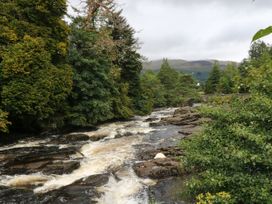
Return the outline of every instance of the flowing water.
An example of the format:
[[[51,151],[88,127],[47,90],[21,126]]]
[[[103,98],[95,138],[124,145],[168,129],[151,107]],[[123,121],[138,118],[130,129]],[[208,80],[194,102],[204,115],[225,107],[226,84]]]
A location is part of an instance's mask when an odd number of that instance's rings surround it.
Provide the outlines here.
[[[103,194],[97,201],[99,204],[145,204],[149,203],[147,190],[148,186],[156,184],[156,181],[149,179],[142,179],[136,176],[132,168],[132,164],[136,161],[136,146],[148,144],[153,145],[157,143],[165,137],[167,131],[171,131],[165,127],[158,127],[154,128],[150,127],[150,123],[145,120],[151,118],[158,122],[162,117],[166,117],[170,116],[174,113],[175,109],[171,108],[154,112],[150,116],[142,117],[134,117],[133,121],[117,122],[103,125],[96,131],[83,133],[91,137],[96,134],[105,134],[109,135],[102,140],[95,142],[88,141],[81,147],[79,155],[70,155],[71,160],[84,156],[80,161],[80,167],[69,174],[57,175],[44,175],[40,173],[25,175],[16,175],[14,176],[0,175],[0,186],[20,187],[21,186],[31,185],[36,186],[33,190],[36,194],[41,194],[49,192],[71,184],[80,179],[94,175],[114,172],[110,177],[107,184],[96,189]],[[1,147],[0,151],[24,147],[34,147],[50,145],[47,140],[40,140],[38,141],[22,141],[15,145]],[[157,135],[159,138],[152,138],[152,135]],[[65,147],[60,145],[59,148]]]

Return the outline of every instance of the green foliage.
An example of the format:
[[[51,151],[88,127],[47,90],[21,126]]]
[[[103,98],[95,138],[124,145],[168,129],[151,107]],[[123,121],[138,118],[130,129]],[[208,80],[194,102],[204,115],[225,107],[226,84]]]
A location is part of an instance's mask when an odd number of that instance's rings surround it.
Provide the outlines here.
[[[253,35],[252,42],[253,42],[262,38],[271,34],[272,32],[272,26],[270,26],[264,29],[259,30],[254,36]]]
[[[140,82],[140,74],[142,69],[142,65],[141,56],[137,51],[138,43],[134,36],[135,32],[133,28],[130,27],[125,18],[121,15],[121,11],[119,12],[114,12],[113,16],[114,22],[112,22],[113,26],[111,27],[112,31],[111,35],[114,42],[115,42],[116,57],[113,63],[121,69],[121,82],[128,84],[128,96],[131,98],[134,111],[138,113],[144,113],[146,108],[144,107],[146,102],[145,98],[142,96],[142,92]]]
[[[40,1],[30,0],[18,0],[14,1],[4,1],[0,2],[0,9],[1,15],[0,20],[1,24],[0,35],[0,51],[1,103],[4,110],[10,113],[9,117],[15,128],[30,129],[40,128],[48,123],[55,126],[55,120],[61,111],[65,100],[70,91],[72,83],[71,79],[72,75],[71,69],[66,63],[66,59],[68,40],[68,27],[62,19],[66,11],[66,1],[62,0],[53,1],[51,0]]]
[[[192,102],[196,102],[200,100],[200,98],[197,87],[195,82],[190,75],[186,75],[178,72],[171,68],[166,59],[165,59],[160,71],[157,75],[154,72],[150,71],[145,72],[142,76],[141,79],[142,90],[144,91],[144,96],[148,99],[146,104],[151,111],[153,107],[161,107],[178,106],[183,104],[189,101]]]
[[[252,79],[253,78],[249,77],[249,72],[250,74],[251,70],[259,67],[263,64],[268,61],[272,58],[272,51],[271,47],[263,42],[259,41],[253,43],[249,51],[249,58],[244,60],[239,66],[238,68],[240,76],[238,88],[240,93],[248,93],[249,91],[249,86]]]
[[[217,92],[226,94],[237,93],[238,91],[239,76],[239,72],[237,68],[234,65],[230,64],[226,67],[226,69],[221,72],[221,76],[219,82],[217,86]]]
[[[7,133],[8,131],[8,126],[12,123],[8,122],[8,113],[4,112],[0,109],[0,134],[1,132],[3,133]]]
[[[272,131],[271,125],[272,111],[272,61],[268,60],[258,67],[251,69],[249,75],[253,79],[249,82],[250,94],[247,98],[239,98],[233,99],[229,104],[225,104],[211,108],[207,107],[203,108],[203,115],[212,119],[212,121],[201,134],[185,141],[181,144],[186,156],[183,159],[183,163],[188,171],[194,172],[195,176],[190,181],[187,186],[189,195],[193,198],[199,194],[209,192],[213,194],[224,191],[229,192],[235,203],[272,203],[271,187],[272,183],[272,177],[271,173],[272,167],[271,157],[272,147],[271,139]]]
[[[219,84],[220,79],[221,75],[221,73],[219,65],[216,63],[215,63],[207,81],[205,87],[205,93],[207,94],[211,94],[216,93],[218,84]]]
[[[220,192],[213,195],[209,193],[203,194],[198,195],[197,198],[196,204],[232,204],[234,203],[232,198],[230,194],[225,192]]]
[[[84,27],[85,18],[77,17],[71,26],[70,46],[69,61],[73,68],[74,75],[73,76],[73,89],[71,95],[68,100],[70,108],[69,115],[69,124],[77,126],[84,126],[93,125],[99,122],[113,118],[111,100],[110,96],[111,86],[109,76],[111,62],[106,51],[98,47],[101,35],[96,30],[89,30]]]
[[[147,97],[150,104],[150,110],[152,110],[152,107],[163,107],[167,105],[165,96],[166,92],[165,88],[157,76],[153,71],[148,71],[144,73],[141,78],[141,82],[142,88],[144,91],[145,96]]]

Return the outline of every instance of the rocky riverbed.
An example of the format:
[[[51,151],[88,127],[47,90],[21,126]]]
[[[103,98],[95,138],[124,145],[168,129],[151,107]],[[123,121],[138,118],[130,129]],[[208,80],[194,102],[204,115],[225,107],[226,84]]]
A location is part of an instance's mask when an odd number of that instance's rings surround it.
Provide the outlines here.
[[[190,107],[184,107],[179,109],[171,109],[159,110],[146,117],[136,117],[130,121],[107,124],[101,126],[95,131],[51,136],[43,140],[33,139],[23,140],[15,144],[0,147],[0,203],[77,203],[130,204],[146,204],[152,201],[169,204],[181,203],[178,192],[174,193],[178,187],[182,185],[180,163],[178,159],[183,153],[178,147],[179,140],[201,130],[201,124],[205,122],[195,110]]]

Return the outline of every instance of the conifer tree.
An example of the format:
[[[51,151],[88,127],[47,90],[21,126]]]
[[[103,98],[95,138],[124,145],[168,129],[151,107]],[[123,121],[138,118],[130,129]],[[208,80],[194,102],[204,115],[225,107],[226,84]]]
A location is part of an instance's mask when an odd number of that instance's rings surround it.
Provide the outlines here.
[[[219,83],[221,75],[221,73],[220,68],[218,63],[215,63],[210,74],[209,73],[209,77],[207,81],[206,80],[205,89],[205,93],[210,94],[212,94],[216,92],[217,91],[217,87]]]
[[[70,39],[71,46],[70,49],[69,60],[74,72],[73,83],[73,89],[71,95],[68,100],[70,108],[69,115],[69,124],[77,126],[87,126],[94,125],[99,122],[108,120],[114,117],[112,109],[111,90],[112,89],[109,76],[111,65],[111,59],[108,57],[107,52],[103,46],[99,45],[100,41],[105,40],[106,36],[92,28],[92,29],[85,26],[86,20],[84,17],[77,17],[73,22],[71,26],[72,31]]]

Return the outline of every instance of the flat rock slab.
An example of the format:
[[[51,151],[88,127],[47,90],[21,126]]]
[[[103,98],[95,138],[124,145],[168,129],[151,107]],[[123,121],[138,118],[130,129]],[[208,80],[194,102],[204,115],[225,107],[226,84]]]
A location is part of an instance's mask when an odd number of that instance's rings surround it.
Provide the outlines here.
[[[18,148],[2,151],[0,153],[0,163],[1,161],[0,169],[0,173],[5,175],[26,174],[30,174],[39,172],[43,172],[45,174],[60,174],[58,175],[70,173],[74,170],[78,168],[80,164],[79,161],[70,160],[70,156],[78,152],[75,147],[70,147],[61,149],[58,147],[53,147],[42,146],[38,147]]]

